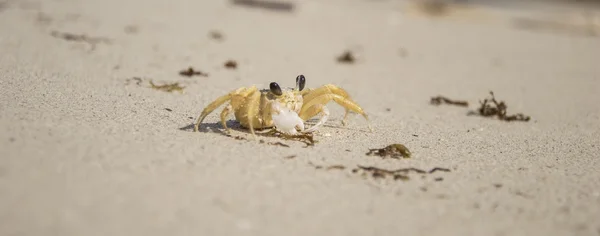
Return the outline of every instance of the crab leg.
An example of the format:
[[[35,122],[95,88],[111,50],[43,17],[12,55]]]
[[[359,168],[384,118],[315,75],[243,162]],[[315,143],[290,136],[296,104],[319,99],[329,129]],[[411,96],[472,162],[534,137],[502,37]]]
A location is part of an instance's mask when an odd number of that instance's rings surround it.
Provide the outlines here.
[[[225,129],[228,134],[231,130],[231,129],[227,127],[226,120],[228,116],[232,110],[233,109],[231,104],[228,104],[222,111],[220,115],[222,125]]]
[[[223,104],[231,99],[231,92],[230,94],[224,95],[220,97],[207,106],[202,112],[201,114],[198,118],[196,123],[195,124],[194,129],[194,133],[198,131],[200,125],[207,115],[208,115],[217,108],[221,106]]]
[[[236,111],[239,104],[239,97],[243,98],[255,91],[256,91],[256,87],[253,86],[248,88],[239,88],[230,92],[229,93],[218,98],[208,105],[202,112],[194,126],[194,132],[198,132],[200,125],[205,118],[217,108],[224,104],[226,102],[231,101],[230,106],[232,107],[227,107],[221,114],[222,120],[222,124],[227,128],[225,123],[223,122],[223,118],[227,116],[235,107]],[[225,111],[226,112],[225,116],[224,115]]]
[[[258,116],[260,106],[248,106],[246,111],[246,117],[248,124],[248,126],[252,134],[254,139],[256,139],[256,137],[254,129],[254,125],[255,121],[259,121],[258,120],[257,114]],[[249,94],[247,104],[257,104],[260,102],[261,94],[258,90],[254,90]]]
[[[339,95],[335,94],[324,94],[319,96],[312,99],[305,103],[300,112],[301,115],[308,111],[308,109],[315,105],[320,104],[325,104],[332,100],[333,100],[340,105],[346,109],[351,110],[362,115],[365,119],[369,122],[368,115],[364,112],[360,106],[351,100],[345,98]],[[372,131],[372,128],[369,123],[368,128]]]
[[[301,114],[301,119],[305,120],[316,115],[320,113],[321,114],[321,118],[319,120],[315,125],[304,131],[306,133],[312,132],[314,131],[321,126],[326,122],[330,114],[330,113],[327,107],[321,104],[316,104],[308,109],[306,112]]]
[[[302,91],[303,98],[305,101],[309,101],[317,97],[321,96],[325,94],[335,94],[340,96],[348,100],[351,100],[349,94],[343,89],[335,85],[331,84],[327,84],[315,89],[309,89]],[[350,110],[347,108],[345,108],[345,112],[344,117],[342,120],[342,125],[346,125],[346,121]],[[309,108],[308,105],[307,108]]]
[[[324,94],[336,94],[341,96],[345,98],[349,98],[349,96],[347,92],[343,89],[335,85],[331,84],[327,84],[315,89],[307,89],[302,91],[301,93],[304,97],[304,99],[308,99],[309,100]]]

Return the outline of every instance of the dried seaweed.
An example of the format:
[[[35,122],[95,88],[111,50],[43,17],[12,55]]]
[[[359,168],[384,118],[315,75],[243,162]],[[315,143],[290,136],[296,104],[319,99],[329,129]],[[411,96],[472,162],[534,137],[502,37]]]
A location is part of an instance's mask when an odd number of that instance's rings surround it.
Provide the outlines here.
[[[491,90],[490,92],[491,98],[487,98],[482,102],[480,101],[481,106],[478,108],[477,113],[468,113],[471,114],[476,114],[480,116],[487,117],[492,117],[496,116],[499,120],[508,121],[508,122],[513,121],[523,121],[527,122],[531,119],[530,116],[527,116],[521,113],[519,113],[512,115],[507,115],[507,106],[503,100],[499,102],[495,99],[494,94]]]
[[[208,77],[208,74],[204,72],[195,70],[194,69],[193,67],[188,67],[188,69],[182,70],[179,73],[179,75],[189,77],[196,76],[194,75]]]
[[[51,24],[54,20],[53,18],[45,13],[39,11],[36,17],[36,23],[37,23],[43,26],[47,26]]]
[[[435,17],[443,16],[447,14],[448,14],[449,9],[449,5],[448,3],[443,1],[444,0],[422,0],[416,5],[418,10],[419,10],[425,14],[431,16],[437,16]]]
[[[408,149],[408,148],[401,144],[393,144],[381,149],[369,149],[369,152],[366,153],[366,155],[370,156],[374,155],[382,157],[389,157],[399,159],[402,157],[405,158],[409,158],[411,157],[411,153]]]
[[[468,107],[468,102],[466,101],[454,100],[447,98],[443,96],[438,96],[436,97],[432,97],[430,103],[430,104],[435,105],[440,105],[443,103],[452,105]]]
[[[267,132],[264,134],[268,135],[282,138],[286,140],[293,140],[300,141],[306,144],[307,146],[305,147],[311,146],[315,146],[313,145],[317,142],[314,140],[314,135],[311,133],[304,133],[295,135],[291,135],[280,132],[276,129],[272,129]]]
[[[450,169],[446,168],[436,167],[432,169],[428,172],[430,174],[435,172],[438,171],[446,172],[450,172]]]
[[[149,80],[150,88],[157,90],[168,92],[178,91],[183,94],[183,90],[185,87],[180,86],[179,83],[170,83],[161,85],[157,85],[151,80]],[[132,81],[135,81],[135,85],[142,86],[143,79],[139,77],[133,77],[129,79],[126,79],[126,81],[125,85],[129,85]]]
[[[232,60],[229,60],[224,63],[224,67],[228,69],[236,69],[238,65],[236,61]]]
[[[399,56],[403,58],[407,57],[408,55],[408,50],[404,48],[400,48],[398,51]]]
[[[283,11],[290,12],[294,10],[295,6],[294,4],[286,2],[273,1],[259,0],[231,0],[232,4],[237,5],[248,7],[258,8],[275,11]]]
[[[161,85],[156,85],[151,79],[149,82],[151,86],[153,89],[168,92],[178,91],[182,94],[183,90],[185,87],[180,86],[178,82]]]
[[[258,141],[261,143],[265,143],[269,145],[278,146],[286,147],[290,147],[290,146],[281,142],[267,142],[263,140]]]
[[[221,32],[217,31],[212,31],[209,33],[209,37],[217,41],[222,41],[224,40],[224,36]]]
[[[311,146],[316,142],[312,139],[312,135],[308,134],[304,135],[287,135],[279,132],[274,129],[272,129],[265,133],[258,133],[264,136],[273,137],[279,137],[288,140],[297,140],[302,141],[308,145],[306,146]],[[259,142],[261,144],[265,144],[269,145],[286,147],[290,147],[291,146],[282,142],[268,142],[264,140],[260,139]],[[235,138],[233,139],[240,140],[248,140],[247,138],[240,136],[234,136],[230,134],[225,134],[225,136]]]
[[[124,27],[124,32],[127,34],[137,34],[139,31],[139,27],[134,25],[129,25]]]
[[[248,140],[247,138],[240,136],[235,136],[229,134],[225,135],[225,136],[233,138],[237,140]],[[261,141],[265,142],[262,140],[261,140]]]
[[[514,194],[521,197],[529,199],[532,199],[533,197],[533,196],[518,190],[513,192],[515,193]]]
[[[267,144],[276,146],[289,147],[290,147],[290,146],[284,143],[280,142],[267,142]]]
[[[437,171],[451,172],[449,169],[445,168],[436,167],[428,171],[416,168],[404,168],[393,170],[388,170],[376,167],[368,166],[364,166],[358,165],[358,168],[353,169],[352,172],[355,173],[361,172],[365,174],[370,174],[374,178],[382,178],[391,177],[395,180],[409,180],[408,173],[413,172],[420,174],[431,174]]]
[[[345,166],[341,165],[332,165],[327,167],[326,166],[326,170],[345,170],[346,168]]]
[[[95,49],[96,45],[101,43],[110,44],[111,40],[107,38],[103,37],[91,37],[84,34],[76,34],[61,32],[56,31],[52,31],[51,36],[62,39],[67,41],[82,42],[87,43],[91,45],[91,50]]]
[[[142,82],[142,79],[139,77],[132,77],[134,78],[126,79],[126,83],[124,84],[129,85],[132,80],[135,81],[136,85],[140,86]]]
[[[428,171],[416,168],[404,168],[393,170],[388,170],[376,167],[368,166],[364,166],[358,165],[357,168],[352,169],[351,172],[355,174],[359,174],[363,176],[371,175],[369,176],[376,179],[380,178],[384,179],[389,177],[394,180],[400,180],[405,181],[410,180],[409,173],[412,172],[419,174],[431,174],[438,171],[450,172],[450,169],[444,168],[436,167]],[[347,168],[342,165],[332,165],[328,166],[316,165],[311,162],[307,163],[312,166],[316,169],[333,170],[344,170]],[[436,177],[433,181],[443,181],[443,177]]]
[[[348,51],[345,51],[339,56],[335,59],[340,63],[342,63],[351,64],[353,63],[357,60],[356,59],[354,55],[351,51],[347,50]]]
[[[316,169],[323,169],[323,166],[314,164],[315,163],[309,162],[308,163],[308,164]]]
[[[316,165],[313,163],[311,162],[307,163],[312,166],[316,169],[333,170],[345,170],[346,168],[345,166],[341,165],[332,165],[328,166]]]
[[[361,171],[365,174],[369,174],[374,178],[383,178],[390,177],[395,180],[401,180],[405,181],[410,179],[406,172],[400,171],[392,171],[378,168],[374,167],[368,167],[360,166],[359,164],[358,168],[353,169],[352,172],[357,174],[360,170]]]

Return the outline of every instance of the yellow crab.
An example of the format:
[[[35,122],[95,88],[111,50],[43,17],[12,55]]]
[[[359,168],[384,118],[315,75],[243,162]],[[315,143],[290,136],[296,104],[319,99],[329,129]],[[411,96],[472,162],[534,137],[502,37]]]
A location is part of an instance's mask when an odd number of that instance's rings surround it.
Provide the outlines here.
[[[255,86],[239,88],[225,95],[218,98],[207,106],[198,117],[194,127],[196,133],[199,129],[200,125],[206,116],[226,102],[230,102],[222,111],[220,115],[222,125],[228,134],[231,130],[226,124],[227,117],[233,112],[237,121],[240,122],[241,126],[250,130],[255,139],[255,130],[274,127],[278,131],[290,135],[297,135],[301,133],[308,133],[314,131],[326,122],[329,116],[329,109],[324,105],[332,100],[345,108],[345,114],[341,125],[346,125],[347,117],[350,111],[360,114],[369,122],[367,115],[360,106],[351,99],[345,90],[334,85],[328,84],[315,89],[304,89],[306,81],[304,75],[297,75],[296,80],[296,87],[282,90],[276,82],[272,82],[269,89],[258,90]],[[312,127],[305,129],[303,122],[321,113],[321,119]],[[370,123],[367,127],[372,130]]]

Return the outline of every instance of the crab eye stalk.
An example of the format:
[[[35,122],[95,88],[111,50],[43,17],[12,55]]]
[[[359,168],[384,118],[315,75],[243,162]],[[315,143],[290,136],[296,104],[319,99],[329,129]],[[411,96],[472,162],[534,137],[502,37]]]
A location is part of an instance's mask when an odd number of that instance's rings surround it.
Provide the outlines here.
[[[303,90],[305,86],[306,80],[304,76],[305,75],[298,75],[296,79],[296,85],[299,91],[302,91]]]
[[[276,82],[272,82],[271,84],[270,82],[270,91],[276,95],[278,96],[282,95],[282,91],[280,87]]]

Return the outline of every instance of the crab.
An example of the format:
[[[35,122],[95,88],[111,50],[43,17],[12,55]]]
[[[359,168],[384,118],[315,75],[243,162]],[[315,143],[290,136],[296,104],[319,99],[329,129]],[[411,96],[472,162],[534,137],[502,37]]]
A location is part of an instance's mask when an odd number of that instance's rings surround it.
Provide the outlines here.
[[[226,123],[228,116],[232,113],[243,128],[249,129],[255,139],[255,131],[271,128],[286,135],[299,135],[314,132],[326,122],[330,114],[326,104],[333,100],[346,109],[342,122],[343,127],[347,124],[347,117],[351,111],[362,115],[367,121],[369,130],[372,131],[368,116],[362,108],[350,98],[345,90],[332,84],[327,84],[315,89],[304,89],[306,81],[305,75],[297,75],[295,87],[282,89],[277,82],[271,82],[268,89],[259,89],[255,86],[238,88],[216,99],[206,107],[199,116],[194,126],[194,132],[198,132],[200,125],[207,116],[223,104],[230,102],[222,111],[220,115],[221,123],[228,134],[231,130]],[[316,124],[309,128],[305,129],[304,122],[320,114],[320,118]]]

